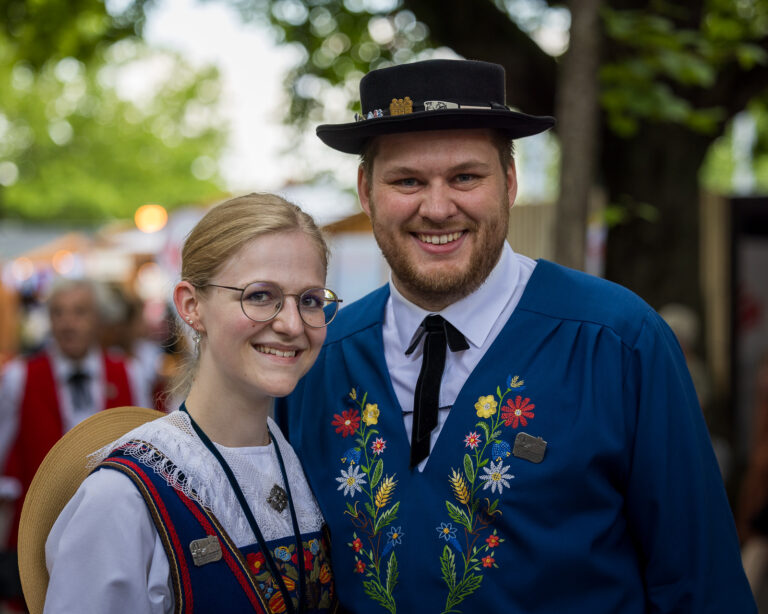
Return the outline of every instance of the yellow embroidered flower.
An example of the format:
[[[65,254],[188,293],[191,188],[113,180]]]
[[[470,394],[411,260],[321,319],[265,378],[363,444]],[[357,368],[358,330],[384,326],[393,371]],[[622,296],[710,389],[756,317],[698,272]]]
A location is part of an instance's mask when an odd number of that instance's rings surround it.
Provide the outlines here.
[[[377,404],[366,404],[365,408],[362,415],[362,420],[369,426],[377,424],[380,412],[378,408]]]
[[[475,408],[477,412],[478,417],[483,418],[488,418],[496,413],[497,403],[492,395],[481,396],[475,404]]]

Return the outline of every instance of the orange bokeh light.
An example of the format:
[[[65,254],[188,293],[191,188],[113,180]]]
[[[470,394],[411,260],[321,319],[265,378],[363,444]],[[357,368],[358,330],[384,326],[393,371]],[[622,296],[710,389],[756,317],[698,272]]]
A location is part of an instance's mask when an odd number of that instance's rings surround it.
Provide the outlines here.
[[[147,204],[139,207],[135,212],[134,219],[137,228],[143,232],[148,233],[152,233],[161,230],[166,224],[168,220],[168,214],[163,206],[155,204]]]

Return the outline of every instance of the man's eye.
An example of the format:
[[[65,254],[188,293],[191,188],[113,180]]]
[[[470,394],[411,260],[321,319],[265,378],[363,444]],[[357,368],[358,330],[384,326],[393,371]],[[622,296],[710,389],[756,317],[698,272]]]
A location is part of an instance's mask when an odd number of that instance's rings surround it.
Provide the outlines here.
[[[414,178],[410,177],[397,180],[395,183],[403,187],[414,187],[418,185],[418,181]]]
[[[456,176],[456,180],[461,183],[466,182],[472,181],[472,180],[476,179],[477,176],[472,174],[467,173],[463,173]]]

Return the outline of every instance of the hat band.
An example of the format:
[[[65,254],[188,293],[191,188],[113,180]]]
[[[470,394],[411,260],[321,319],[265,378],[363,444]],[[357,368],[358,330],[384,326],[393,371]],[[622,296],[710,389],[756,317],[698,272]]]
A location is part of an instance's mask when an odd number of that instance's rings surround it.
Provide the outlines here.
[[[494,110],[509,111],[510,109],[506,106],[496,102],[490,102],[486,105],[471,105],[439,100],[427,100],[415,103],[407,96],[401,99],[393,98],[388,109],[383,109],[377,108],[361,114],[355,113],[354,118],[356,122],[365,121],[385,117],[410,114],[416,112],[438,112],[444,110]]]

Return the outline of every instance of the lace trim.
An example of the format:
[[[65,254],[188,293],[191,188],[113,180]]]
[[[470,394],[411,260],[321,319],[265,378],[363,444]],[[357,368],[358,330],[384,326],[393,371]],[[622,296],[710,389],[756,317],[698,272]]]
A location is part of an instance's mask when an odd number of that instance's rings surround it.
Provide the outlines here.
[[[171,487],[197,501],[215,515],[238,547],[254,543],[255,539],[226,476],[216,459],[196,435],[186,414],[178,410],[163,417],[140,426],[88,456],[88,468],[93,469],[113,451],[131,441],[150,444],[151,448],[143,446],[128,446],[125,452],[164,478]],[[289,509],[278,512],[265,503],[273,484],[278,484],[285,488],[273,444],[269,444],[268,453],[244,454],[219,448],[236,477],[262,533],[267,541],[279,539],[293,534]],[[323,523],[322,514],[311,492],[298,458],[274,421],[268,418],[269,428],[281,451],[296,510],[300,531],[304,534],[319,530]]]

